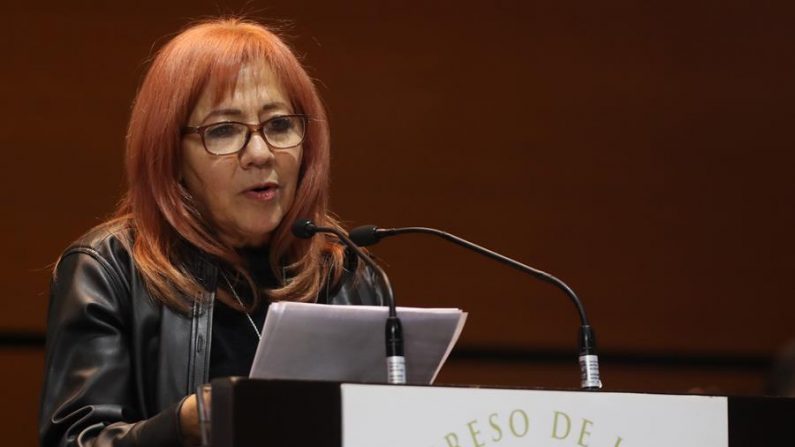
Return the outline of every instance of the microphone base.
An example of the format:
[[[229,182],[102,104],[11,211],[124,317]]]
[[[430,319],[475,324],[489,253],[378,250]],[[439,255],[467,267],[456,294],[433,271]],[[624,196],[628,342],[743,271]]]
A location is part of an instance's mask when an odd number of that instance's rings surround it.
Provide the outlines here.
[[[598,390],[602,388],[602,383],[600,379],[598,356],[596,355],[580,355],[579,360],[581,372],[581,389],[586,390]]]
[[[405,356],[391,356],[386,358],[387,364],[387,383],[392,384],[406,384],[406,373]]]

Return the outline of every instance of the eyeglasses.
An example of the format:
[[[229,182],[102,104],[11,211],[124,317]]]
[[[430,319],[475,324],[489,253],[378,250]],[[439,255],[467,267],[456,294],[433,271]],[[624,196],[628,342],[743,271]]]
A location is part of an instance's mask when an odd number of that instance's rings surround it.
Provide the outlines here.
[[[287,149],[295,147],[301,144],[304,138],[307,124],[307,116],[298,114],[275,116],[259,124],[252,124],[230,121],[216,123],[195,127],[186,127],[182,129],[183,134],[199,133],[205,150],[211,154],[218,155],[227,155],[234,154],[242,150],[248,143],[253,132],[259,132],[271,149]]]

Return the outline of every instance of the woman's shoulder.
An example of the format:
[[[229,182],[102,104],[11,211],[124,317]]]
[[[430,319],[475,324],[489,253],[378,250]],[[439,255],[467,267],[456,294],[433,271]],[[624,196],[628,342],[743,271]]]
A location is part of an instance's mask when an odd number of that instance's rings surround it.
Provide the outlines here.
[[[102,223],[92,228],[72,242],[64,251],[62,257],[74,253],[85,253],[97,255],[108,258],[117,256],[120,254],[129,254],[134,237],[134,232],[131,223],[126,219],[115,219]]]
[[[130,220],[125,218],[119,218],[104,222],[92,228],[80,236],[67,247],[66,251],[83,248],[100,251],[107,247],[111,247],[117,244],[121,244],[128,247],[132,241],[134,232]]]
[[[75,265],[85,265],[85,262],[75,262],[72,258],[81,258],[90,259],[92,264],[98,264],[107,272],[115,276],[128,276],[133,266],[131,252],[131,248],[134,236],[133,228],[127,219],[114,219],[98,225],[86,232],[70,244],[63,252],[58,260],[55,270],[56,274],[63,269],[64,264]]]

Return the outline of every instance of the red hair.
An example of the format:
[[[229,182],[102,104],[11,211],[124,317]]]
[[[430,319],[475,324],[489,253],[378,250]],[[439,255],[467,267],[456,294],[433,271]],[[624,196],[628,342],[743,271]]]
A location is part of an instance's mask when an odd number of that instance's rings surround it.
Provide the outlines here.
[[[233,90],[242,65],[265,62],[270,67],[292,103],[294,112],[309,115],[297,190],[292,206],[270,238],[270,264],[276,278],[284,278],[281,268],[285,268],[290,280],[265,293],[273,300],[313,301],[329,276],[332,286],[339,282],[343,269],[344,251],[334,240],[321,237],[298,241],[290,232],[290,225],[299,217],[311,219],[321,225],[341,226],[328,212],[329,134],[325,111],[313,82],[289,48],[279,37],[262,25],[241,19],[232,18],[208,21],[191,26],[179,34],[158,51],[135,98],[126,140],[126,162],[128,190],[117,211],[116,220],[128,221],[134,231],[132,246],[133,257],[153,297],[172,307],[185,310],[190,303],[181,297],[196,298],[200,285],[187,271],[188,255],[180,248],[186,242],[235,270],[253,285],[241,258],[233,248],[222,243],[207,219],[203,218],[178,179],[181,163],[181,131],[204,88],[213,87],[218,100]]]

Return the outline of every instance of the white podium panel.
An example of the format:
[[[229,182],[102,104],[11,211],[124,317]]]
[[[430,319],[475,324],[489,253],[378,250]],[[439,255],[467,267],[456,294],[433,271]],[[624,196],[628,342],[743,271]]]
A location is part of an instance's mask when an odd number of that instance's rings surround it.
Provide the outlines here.
[[[342,447],[587,447],[728,447],[728,402],[726,397],[688,396],[596,392],[579,392],[438,387],[387,386],[354,384],[341,384]]]

